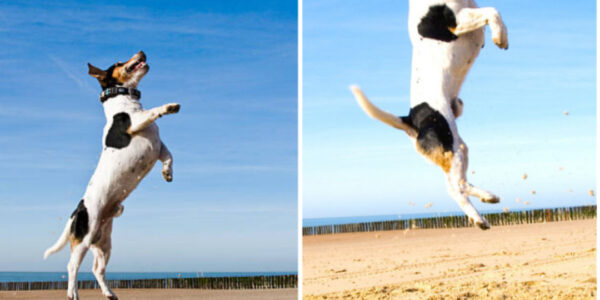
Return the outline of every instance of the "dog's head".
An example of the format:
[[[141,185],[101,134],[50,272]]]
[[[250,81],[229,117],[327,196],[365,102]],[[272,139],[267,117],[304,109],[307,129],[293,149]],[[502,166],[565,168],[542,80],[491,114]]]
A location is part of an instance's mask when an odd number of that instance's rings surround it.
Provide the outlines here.
[[[136,88],[138,84],[148,71],[149,67],[146,63],[146,56],[142,50],[134,55],[125,63],[117,62],[105,70],[100,69],[88,63],[89,71],[89,75],[96,78],[99,82],[103,89],[120,86],[130,88]]]

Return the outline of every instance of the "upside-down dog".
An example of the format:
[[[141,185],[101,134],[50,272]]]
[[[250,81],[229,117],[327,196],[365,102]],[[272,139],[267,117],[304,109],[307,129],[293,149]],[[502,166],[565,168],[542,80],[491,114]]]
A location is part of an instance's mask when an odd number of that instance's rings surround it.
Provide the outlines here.
[[[370,102],[357,86],[351,86],[351,90],[363,110],[370,116],[391,126],[405,131],[415,144],[417,151],[429,160],[442,168],[446,176],[448,192],[475,225],[482,229],[490,229],[488,221],[481,216],[469,200],[469,196],[479,197],[483,203],[499,203],[499,197],[487,191],[475,187],[467,182],[468,153],[467,146],[458,134],[456,120],[463,112],[463,102],[459,97],[459,92],[467,73],[484,45],[484,27],[488,24],[491,30],[493,42],[502,49],[508,49],[507,30],[497,10],[493,8],[478,8],[473,0],[410,0],[408,22],[410,39],[413,47],[410,96],[410,111],[408,116],[399,117],[378,108]]]
[[[173,160],[171,154],[160,138],[158,127],[154,122],[161,116],[178,112],[181,105],[174,103],[168,104],[148,110],[143,109],[140,102],[141,93],[137,89],[138,82],[147,74],[149,67],[146,63],[146,56],[141,50],[125,63],[117,62],[104,71],[88,63],[89,74],[98,80],[103,90],[100,97],[107,121],[103,133],[103,150],[98,164],[92,176],[82,199],[68,221],[61,236],[55,244],[45,251],[44,258],[60,250],[69,242],[71,243],[71,255],[68,265],[68,282],[67,299],[75,300],[79,298],[77,290],[77,274],[80,264],[89,248],[94,254],[93,270],[103,295],[112,300],[118,299],[107,285],[105,273],[111,250],[111,237],[113,218],[120,216],[124,208],[121,204],[159,160],[163,163],[162,174],[166,181],[172,181],[172,166]]]

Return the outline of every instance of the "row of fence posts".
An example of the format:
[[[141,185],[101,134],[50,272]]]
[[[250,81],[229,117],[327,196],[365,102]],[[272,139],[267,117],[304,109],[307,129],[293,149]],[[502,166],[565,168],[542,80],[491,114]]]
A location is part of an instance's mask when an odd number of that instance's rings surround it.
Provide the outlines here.
[[[147,289],[151,288],[164,289],[266,289],[297,288],[298,282],[297,275],[276,275],[272,276],[229,277],[225,277],[177,278],[154,279],[132,280],[108,280],[109,288],[129,289],[134,288]],[[20,291],[27,290],[42,290],[67,289],[67,281],[56,281],[54,282],[0,282],[0,290]],[[87,280],[85,281],[78,281],[78,289],[95,289],[99,288],[96,280]]]
[[[312,235],[332,234],[358,232],[365,232],[395,230],[415,229],[420,228],[426,229],[447,228],[456,228],[473,226],[466,215],[458,216],[445,216],[404,220],[382,221],[348,224],[328,225],[308,227],[303,227],[303,235],[307,236]],[[523,224],[564,221],[596,218],[596,205],[583,206],[546,209],[539,209],[522,211],[482,214],[492,226],[497,226]]]

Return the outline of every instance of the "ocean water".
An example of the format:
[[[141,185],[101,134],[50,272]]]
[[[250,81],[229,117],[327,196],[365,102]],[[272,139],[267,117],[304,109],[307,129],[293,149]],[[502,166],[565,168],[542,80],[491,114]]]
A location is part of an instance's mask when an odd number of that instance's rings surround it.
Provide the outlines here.
[[[295,275],[298,272],[107,272],[106,276],[108,280],[122,280],[145,279],[183,278],[216,277],[235,277],[258,276]],[[66,281],[68,277],[67,272],[0,272],[0,282],[24,282],[47,281]],[[78,272],[78,280],[95,280],[93,273],[89,272]]]
[[[349,224],[371,222],[387,221],[404,220],[435,217],[456,216],[461,216],[465,214],[461,211],[454,211],[450,212],[436,212],[428,213],[383,215],[361,216],[342,217],[324,218],[307,218],[303,219],[302,227],[310,227],[328,225],[332,225]],[[488,213],[497,213],[502,212],[501,208],[496,210],[491,210],[479,211],[483,214]]]

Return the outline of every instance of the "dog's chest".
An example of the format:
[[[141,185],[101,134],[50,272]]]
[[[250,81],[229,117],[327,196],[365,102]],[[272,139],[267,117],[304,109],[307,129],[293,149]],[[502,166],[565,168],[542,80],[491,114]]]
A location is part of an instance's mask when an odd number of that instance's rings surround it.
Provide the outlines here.
[[[131,125],[131,113],[125,112],[118,112],[113,115],[112,122],[108,122],[104,128],[103,141],[103,153],[109,154],[115,161],[115,165],[140,165],[155,161],[160,154],[161,142],[159,136],[157,124],[151,124],[146,128],[132,135],[127,132]]]
[[[484,42],[484,33],[481,28],[468,33],[446,39],[440,38],[445,35],[437,31],[444,30],[451,34],[448,28],[456,26],[455,15],[463,8],[476,6],[472,1],[434,1],[412,0],[409,18],[409,30],[412,46],[413,44],[411,83],[411,108],[427,101],[434,109],[442,111],[443,114],[452,115],[449,106],[449,102],[458,97],[460,89],[469,70],[477,57]],[[443,5],[445,12],[435,12]]]
[[[99,197],[105,199],[104,201],[123,201],[153,167],[159,157],[162,144],[159,137],[158,128],[155,124],[151,124],[143,130],[133,135],[127,134],[127,120],[131,121],[130,113],[124,112],[119,112],[114,114],[112,118],[107,118],[103,136],[103,150],[96,170],[88,186],[87,197]]]

